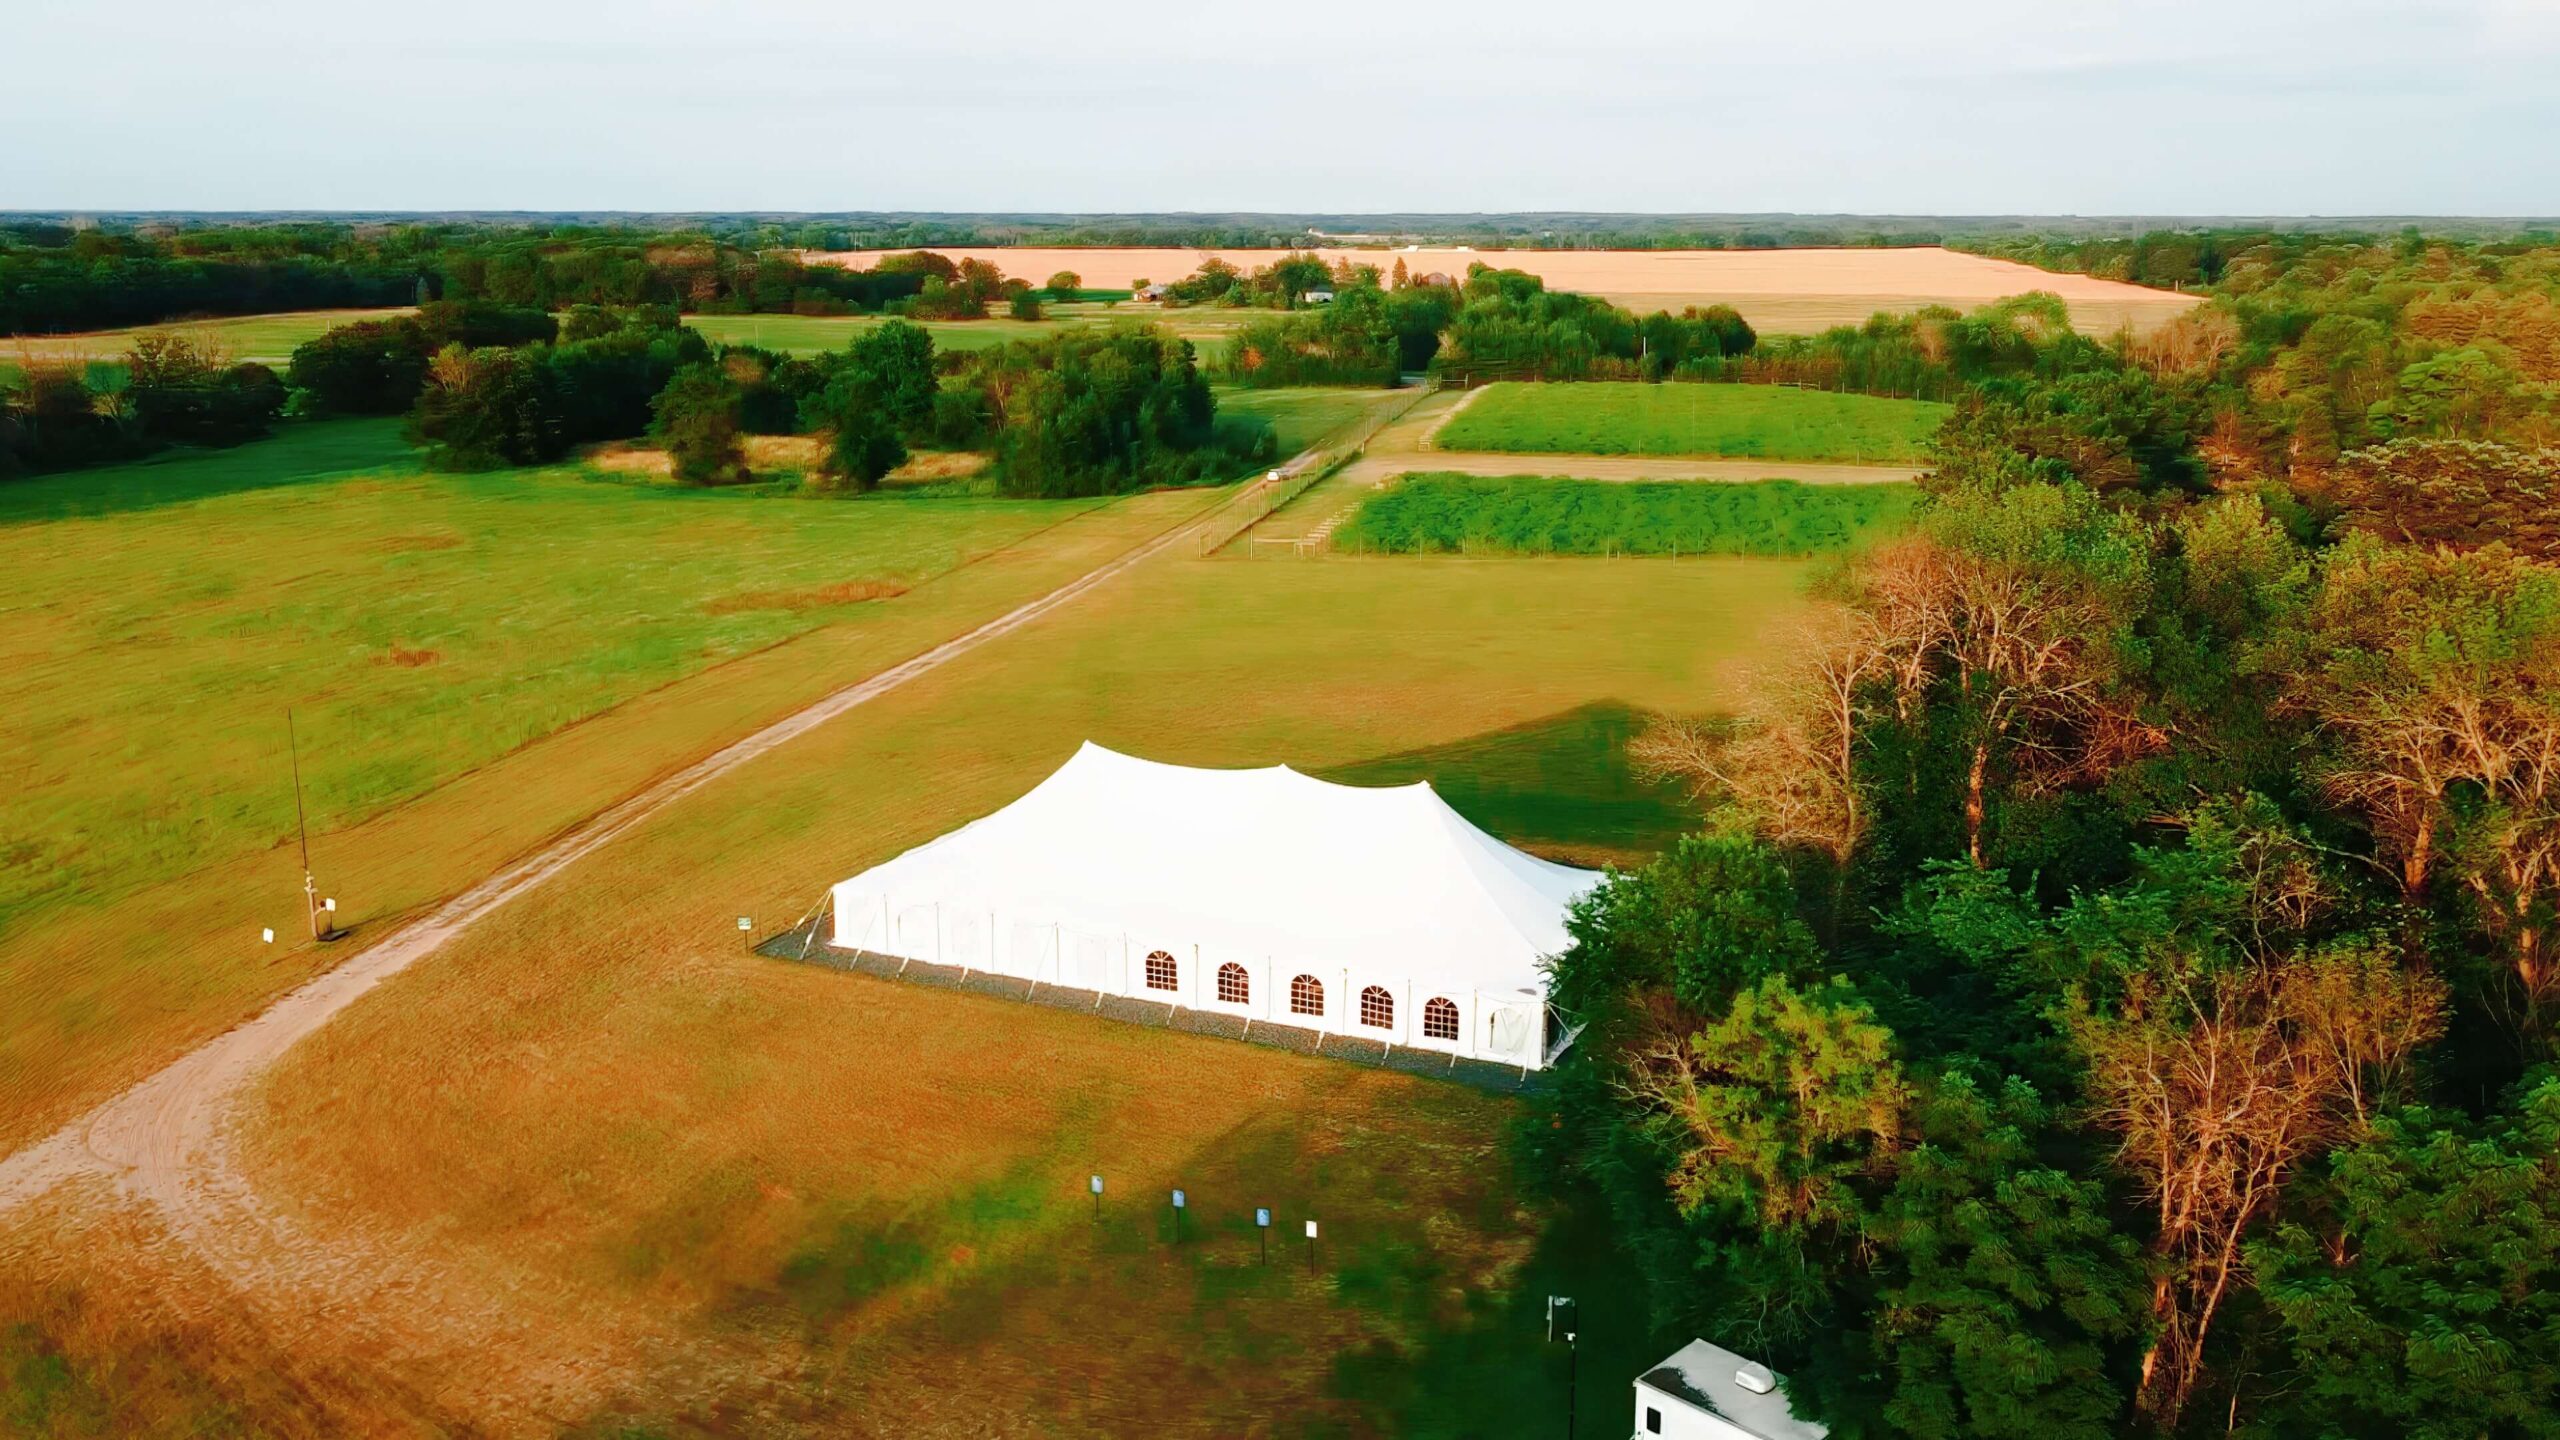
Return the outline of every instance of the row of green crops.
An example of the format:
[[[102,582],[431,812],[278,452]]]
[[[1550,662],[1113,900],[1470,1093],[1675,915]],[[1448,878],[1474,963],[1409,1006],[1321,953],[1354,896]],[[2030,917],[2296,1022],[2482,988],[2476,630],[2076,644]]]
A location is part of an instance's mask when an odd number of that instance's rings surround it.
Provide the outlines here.
[[[1488,477],[1435,472],[1408,476],[1368,498],[1336,534],[1334,547],[1349,552],[1801,556],[1850,548],[1902,529],[1920,498],[1910,484],[1814,485],[1785,480],[1733,483],[1708,481],[1608,482],[1556,477]]]

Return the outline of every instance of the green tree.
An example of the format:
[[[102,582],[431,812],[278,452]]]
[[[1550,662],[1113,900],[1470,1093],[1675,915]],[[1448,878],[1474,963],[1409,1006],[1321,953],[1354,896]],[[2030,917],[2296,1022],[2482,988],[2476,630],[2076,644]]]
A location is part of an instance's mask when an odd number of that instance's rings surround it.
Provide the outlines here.
[[[293,350],[286,376],[290,385],[304,395],[305,407],[320,414],[383,415],[404,413],[415,403],[433,348],[416,322],[403,317],[379,321],[361,321],[331,329]]]
[[[1043,306],[1036,292],[1025,290],[1012,296],[1008,305],[1008,314],[1013,320],[1037,322],[1044,318]]]
[[[2036,1149],[2053,1118],[2032,1088],[2015,1078],[1988,1092],[1961,1073],[1920,1084],[1911,1119],[1916,1141],[1897,1157],[1893,1181],[1867,1208],[1858,1225],[1874,1285],[1863,1323],[1827,1335],[1815,1363],[1798,1373],[1842,1440],[1871,1436],[1913,1440],[2103,1440],[2116,1434],[2125,1403],[2125,1346],[2141,1329],[2145,1285],[2138,1244],[2114,1228],[2105,1186],[2044,1162]]]
[[[1075,271],[1062,270],[1050,276],[1045,287],[1051,299],[1061,302],[1074,301],[1082,289],[1082,279]]]
[[[653,402],[653,433],[669,452],[675,477],[685,483],[703,485],[737,483],[750,478],[745,462],[740,417],[742,390],[721,366],[708,362],[691,365],[677,372]]]
[[[930,421],[938,385],[935,370],[935,350],[930,331],[909,321],[893,319],[860,333],[849,345],[841,375],[870,397],[870,401],[886,418],[887,423],[900,432],[911,432]]]
[[[2433,436],[2480,440],[2502,433],[2527,407],[2521,377],[2480,348],[2468,347],[2431,355],[2401,369],[2393,394],[2372,403],[2366,415],[2373,431],[2382,438]]]
[[[528,352],[499,347],[470,350],[456,344],[446,346],[430,364],[426,382],[407,428],[412,442],[425,447],[425,461],[432,469],[475,470],[539,463],[557,458],[566,448],[556,388],[550,370]]]
[[[1772,975],[1812,978],[1821,962],[1813,933],[1799,914],[1785,861],[1773,848],[1745,836],[1686,836],[1642,869],[1613,876],[1576,906],[1567,923],[1575,944],[1555,965],[1553,994],[1568,1012],[1586,1014],[1639,990],[1667,990],[1694,1013],[1720,1013],[1740,991]]]
[[[2560,1437],[2560,1220],[2560,1079],[2544,1078],[2510,1112],[2477,1124],[2443,1113],[2414,1108],[2378,1119],[2370,1135],[2332,1156],[2316,1199],[2249,1251],[2259,1289],[2291,1351],[2292,1365],[2264,1409],[2274,1434],[2389,1435],[2421,1440]]]
[[[865,375],[849,369],[839,374],[824,390],[802,405],[803,425],[828,431],[829,448],[821,479],[812,488],[866,492],[906,460],[908,454],[891,408]]]

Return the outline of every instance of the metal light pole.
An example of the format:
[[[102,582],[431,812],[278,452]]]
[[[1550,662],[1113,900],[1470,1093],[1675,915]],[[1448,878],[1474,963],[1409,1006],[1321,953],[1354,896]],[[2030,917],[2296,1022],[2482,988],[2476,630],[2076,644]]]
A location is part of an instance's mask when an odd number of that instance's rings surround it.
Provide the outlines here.
[[[1568,1347],[1568,1417],[1567,1440],[1572,1440],[1576,1429],[1576,1411],[1578,1396],[1578,1348],[1576,1331],[1568,1330],[1565,1337]]]
[[[1557,1313],[1560,1308],[1568,1311],[1564,1339],[1568,1347],[1568,1410],[1566,1440],[1572,1440],[1575,1431],[1578,1383],[1578,1320],[1575,1313],[1576,1303],[1571,1296],[1550,1295],[1547,1300],[1548,1338],[1551,1344],[1555,1337]]]

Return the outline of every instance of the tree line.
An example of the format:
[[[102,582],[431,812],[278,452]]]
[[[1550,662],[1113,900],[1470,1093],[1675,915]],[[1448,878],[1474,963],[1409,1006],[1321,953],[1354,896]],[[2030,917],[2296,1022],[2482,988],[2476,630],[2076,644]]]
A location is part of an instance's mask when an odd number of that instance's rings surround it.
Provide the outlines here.
[[[974,353],[940,353],[922,325],[895,319],[862,330],[840,351],[801,358],[741,345],[715,347],[668,309],[573,308],[561,322],[538,310],[440,301],[413,318],[360,322],[331,331],[297,349],[288,376],[313,414],[404,414],[431,467],[461,470],[547,463],[588,442],[652,435],[667,446],[676,478],[691,484],[733,483],[750,478],[743,442],[748,435],[815,434],[827,443],[812,489],[859,492],[872,488],[919,447],[991,450],[998,489],[1021,496],[1089,495],[1220,478],[1268,456],[1268,432],[1219,431],[1213,397],[1186,341],[1140,326],[1081,329]]]
[[[1598,1191],[1654,1280],[1659,1317],[1788,1369],[1797,1406],[1841,1436],[2093,1437],[2135,1434],[2538,1436],[2560,1431],[2560,791],[2560,555],[2547,502],[2559,468],[2536,408],[2412,410],[2299,358],[2305,339],[2338,314],[2373,323],[2406,366],[2460,342],[2513,355],[2551,292],[2536,256],[2441,245],[2353,247],[2255,277],[2232,269],[2183,335],[2068,350],[1968,386],[1942,433],[1915,531],[1837,570],[1826,614],[1788,644],[1736,717],[1663,721],[1636,744],[1638,763],[1699,797],[1709,824],[1647,869],[1614,878],[1574,914],[1554,996],[1585,1028],[1521,1143],[1544,1174]],[[2467,339],[2429,317],[2468,305]]]
[[[423,225],[367,229],[328,225],[186,229],[158,236],[20,225],[0,228],[0,334],[64,333],[157,324],[173,319],[318,309],[392,307],[435,298],[539,307],[664,305],[700,313],[866,314],[922,294],[928,277],[913,267],[883,266],[866,271],[804,262],[796,251],[728,241],[697,233],[655,233],[614,229]]]

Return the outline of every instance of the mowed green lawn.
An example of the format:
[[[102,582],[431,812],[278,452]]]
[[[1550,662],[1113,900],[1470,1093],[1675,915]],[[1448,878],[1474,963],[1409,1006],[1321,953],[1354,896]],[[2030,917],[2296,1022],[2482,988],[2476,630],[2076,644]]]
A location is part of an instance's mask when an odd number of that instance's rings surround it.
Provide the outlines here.
[[[1808,555],[1845,550],[1895,532],[1907,524],[1920,495],[1912,484],[1809,485],[1791,480],[1620,482],[1566,478],[1418,473],[1372,493],[1332,538],[1335,551],[1404,554],[1441,552],[1576,555]]]
[[[1254,390],[1222,388],[1216,393],[1221,424],[1267,424],[1272,428],[1279,457],[1286,459],[1330,436],[1412,399],[1412,391],[1308,388]]]
[[[1951,408],[1940,403],[1757,385],[1668,383],[1503,383],[1488,386],[1438,434],[1442,449],[1508,452],[1711,456],[1848,463],[1906,463],[1924,458],[1924,445]]]
[[[846,615],[853,607],[1015,541],[1090,504],[954,498],[825,501],[614,483],[573,466],[472,476],[422,473],[389,420],[296,425],[268,443],[0,486],[0,572],[9,576],[0,624],[0,834],[0,931],[35,904],[103,901],[129,886],[268,846],[293,827],[284,712],[294,709],[312,822],[324,830],[349,823],[641,691]]]

